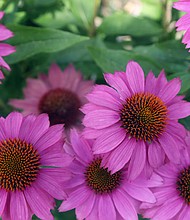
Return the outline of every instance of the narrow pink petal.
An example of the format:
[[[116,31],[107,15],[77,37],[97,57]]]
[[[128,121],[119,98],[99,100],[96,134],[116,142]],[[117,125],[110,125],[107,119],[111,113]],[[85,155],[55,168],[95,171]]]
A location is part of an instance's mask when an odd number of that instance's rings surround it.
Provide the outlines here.
[[[147,144],[149,145],[148,148],[148,160],[150,164],[153,168],[157,168],[161,166],[162,165],[163,165],[165,158],[165,154],[163,150],[159,144],[160,143],[154,142],[150,143],[152,144]]]
[[[111,110],[106,110],[106,109],[104,110],[95,110],[90,112],[86,115],[85,116],[83,120],[83,124],[87,127],[98,129],[100,129],[108,127],[116,123],[120,120],[120,116],[119,113]]]
[[[156,88],[156,86],[157,80],[152,71],[150,71],[147,76],[145,80],[145,91],[151,93],[151,94],[155,94]]]
[[[181,86],[181,80],[178,78],[176,78],[167,83],[167,85],[162,89],[160,91],[158,94],[158,95],[162,100],[164,103],[168,103],[170,101],[179,93]]]
[[[89,196],[84,203],[77,207],[76,209],[76,213],[77,219],[85,219],[91,212],[95,202],[95,196],[92,192],[90,195],[89,193]]]
[[[22,123],[23,117],[21,113],[15,112],[10,113],[6,118],[5,123],[5,129],[7,138],[17,138],[19,136],[20,128]]]
[[[19,138],[23,139],[21,140],[26,140],[27,137],[33,126],[34,121],[36,120],[36,116],[32,115],[30,115],[23,117],[23,119],[20,129]]]
[[[2,41],[7,39],[13,36],[13,33],[3,25],[1,23],[0,25],[0,41]]]
[[[186,130],[183,125],[173,120],[171,120],[167,125],[167,132],[168,132],[173,135],[179,136],[183,138],[185,138],[186,134]]]
[[[98,209],[99,199],[101,197],[95,196],[94,206],[93,206],[92,210],[88,216],[87,216],[85,220],[98,220],[99,218],[99,207]]]
[[[130,139],[130,140],[126,138],[118,147],[111,152],[105,162],[103,162],[105,167],[108,167],[111,172],[114,173],[118,171],[124,167],[124,166],[130,159],[135,146],[136,146],[135,141],[134,139]]]
[[[159,139],[159,141],[167,156],[173,163],[178,164],[180,163],[180,158],[179,147],[177,143],[176,143],[172,137],[172,136],[165,132]]]
[[[44,173],[48,175],[55,180],[55,179],[59,179],[59,181],[63,182],[68,180],[72,177],[71,176],[70,170],[63,168],[44,168],[42,169],[43,173]]]
[[[172,105],[168,107],[169,115],[168,117],[171,119],[177,119],[184,118],[190,115],[190,103],[185,101],[183,101],[173,104]]]
[[[81,186],[79,187],[69,195],[69,197],[64,201],[63,202],[60,207],[59,210],[60,211],[67,211],[75,208],[79,206],[83,203],[88,199],[90,193],[88,189],[87,191],[87,188],[83,186]]]
[[[50,67],[48,77],[49,82],[50,82],[53,89],[56,88],[61,87],[60,79],[62,79],[63,73],[57,64],[53,63]]]
[[[27,138],[26,141],[28,141],[33,144],[35,144],[42,135],[46,132],[49,127],[50,124],[48,115],[46,114],[40,114],[40,115],[36,117],[35,121],[34,121],[32,126],[27,136],[25,137]]]
[[[166,202],[160,207],[159,208],[159,209],[155,215],[156,216],[151,219],[153,220],[170,219],[174,217],[180,210],[182,207],[183,203],[181,202],[181,198],[179,199],[175,198],[175,201],[173,197],[173,199],[171,199]]]
[[[145,165],[146,157],[146,147],[144,141],[140,141],[136,143],[135,150],[134,150],[131,158],[129,164],[128,172],[128,176],[130,180],[134,180],[142,171]]]
[[[105,132],[96,139],[94,143],[93,150],[95,154],[104,153],[106,153],[112,150],[118,146],[124,139],[126,137],[126,133],[124,129],[117,125],[115,125],[115,129],[114,130],[110,129],[106,132]]]
[[[0,55],[0,67],[2,67],[8,70],[9,72],[11,70],[8,64],[4,61],[2,57]]]
[[[99,200],[99,204],[98,208],[99,212],[99,219],[110,220],[110,219],[115,220],[116,220],[116,211],[112,200],[110,196],[108,195],[110,194],[107,194],[103,196],[100,196]]]
[[[173,7],[181,11],[188,12],[190,12],[189,5],[189,1],[188,0],[184,1],[180,0],[182,1],[174,2]]]
[[[104,91],[97,91],[99,90],[95,91],[91,93],[86,96],[87,98],[90,102],[95,104],[98,105],[114,110],[118,111],[121,107],[121,105],[120,101],[110,94]]]
[[[1,80],[5,78],[3,73],[0,69],[0,80]],[[1,81],[0,84],[2,83]]]
[[[35,215],[41,219],[54,220],[54,219],[50,211],[53,207],[54,202],[52,197],[49,196],[46,192],[39,188],[34,184],[33,183],[32,187],[26,188],[24,192],[25,197],[30,208]]]
[[[0,192],[0,216],[2,216],[5,206],[7,200],[8,192],[7,192],[3,189],[1,189]]]
[[[57,124],[59,125],[54,125],[49,128],[40,138],[36,141],[35,146],[37,148],[38,152],[40,152],[48,148],[54,144],[58,141],[63,137],[63,125]]]
[[[73,129],[70,134],[71,142],[72,147],[77,155],[80,159],[80,160],[85,162],[86,163],[90,163],[88,162],[92,161],[93,157],[92,150],[89,144],[84,138],[80,137],[80,136],[75,129]]]
[[[159,94],[160,90],[162,90],[167,84],[168,83],[165,72],[163,71],[165,70],[162,70],[159,75],[157,79],[157,81],[155,87],[155,93],[156,95]]]
[[[152,192],[147,188],[143,187],[145,186],[139,187],[136,186],[132,183],[127,182],[123,188],[131,197],[143,202],[155,203],[156,201],[156,199]]]
[[[2,43],[0,43],[0,56],[6,56],[16,51],[15,47],[12,46],[8,44]]]
[[[3,18],[4,14],[4,12],[2,11],[0,11],[0,20]]]
[[[15,192],[11,194],[10,205],[10,212],[11,220],[22,220],[26,219],[27,220],[29,216],[28,215],[28,206],[24,195],[23,192],[15,191]]]
[[[141,92],[144,92],[144,73],[142,69],[138,63],[133,61],[129,61],[131,62],[128,62],[126,69],[126,73],[129,86],[130,86],[131,90],[133,93],[133,94]]]
[[[39,174],[38,179],[36,183],[37,184],[45,191],[49,194],[54,198],[59,199],[57,200],[62,200],[67,197],[66,196],[66,195],[61,186],[59,179],[54,179],[49,175],[45,172],[43,172],[43,168]]]
[[[190,27],[190,14],[189,13],[184,15],[176,22],[175,26],[176,25],[177,28],[178,26],[177,31],[186,30]]]
[[[119,94],[121,99],[124,100],[128,97],[132,95],[131,94],[126,84],[127,80],[126,78],[123,78],[126,77],[124,72],[120,72],[122,73],[120,74],[104,74],[104,77],[107,83],[112,87],[117,90],[118,94]],[[124,76],[124,77],[121,77],[121,74]]]
[[[190,209],[188,205],[183,205],[182,211],[181,209],[178,219],[179,220],[189,220],[190,213]]]
[[[130,200],[127,196],[122,190],[118,189],[117,190],[113,195],[112,197],[116,208],[117,210],[124,219],[133,220],[138,220],[138,218],[137,211],[136,211],[134,206]]]

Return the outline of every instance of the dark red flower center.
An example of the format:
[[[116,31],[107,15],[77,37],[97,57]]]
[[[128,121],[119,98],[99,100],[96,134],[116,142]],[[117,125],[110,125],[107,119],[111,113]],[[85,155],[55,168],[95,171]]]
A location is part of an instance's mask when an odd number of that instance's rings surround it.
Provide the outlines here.
[[[122,121],[122,126],[130,136],[136,138],[136,140],[152,141],[153,139],[158,138],[159,135],[163,132],[166,125],[167,119],[167,108],[163,102],[160,98],[152,94],[148,93],[138,93],[127,99],[126,100],[125,104],[123,104],[123,108],[120,113],[121,123]]]
[[[39,109],[40,113],[47,113],[49,116],[50,121],[51,125],[64,123],[66,128],[67,127],[71,127],[70,126],[78,123],[79,121],[79,117],[80,113],[79,109],[81,105],[80,101],[76,94],[75,94],[71,91],[69,91],[64,89],[56,88],[58,89],[51,90],[44,95],[41,99],[39,103]]]
[[[122,180],[122,173],[123,172],[119,171],[113,174],[106,168],[101,167],[101,159],[97,158],[99,159],[95,159],[87,168],[85,173],[86,181],[87,185],[94,191],[98,194],[107,193],[111,192],[119,186]]]
[[[177,184],[176,182],[177,186],[177,190],[179,191],[179,195],[182,196],[187,204],[190,205],[190,167],[188,167],[181,171],[178,177]]]
[[[40,159],[38,154],[31,144],[28,144],[27,142],[17,139],[7,139],[7,140],[0,142],[0,187],[6,190],[7,191],[14,191],[18,190],[23,191],[26,187],[31,185],[35,180],[37,176],[39,169],[40,163]]]

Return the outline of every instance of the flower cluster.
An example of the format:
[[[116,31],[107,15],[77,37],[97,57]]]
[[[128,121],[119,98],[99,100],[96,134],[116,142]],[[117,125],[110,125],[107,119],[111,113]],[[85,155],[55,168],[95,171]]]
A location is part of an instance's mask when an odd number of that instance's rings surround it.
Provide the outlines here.
[[[24,99],[12,99],[8,102],[12,107],[20,109],[23,113],[12,112],[6,117],[0,117],[0,215],[3,220],[30,220],[34,214],[40,219],[53,220],[52,211],[56,205],[55,199],[62,201],[57,211],[64,212],[75,209],[76,218],[80,220],[138,220],[138,215],[155,220],[188,220],[190,215],[190,132],[185,129],[178,120],[190,116],[190,103],[178,94],[181,88],[181,81],[178,77],[168,81],[163,69],[157,77],[151,71],[145,76],[144,71],[136,61],[129,61],[126,67],[126,72],[118,71],[113,74],[109,73],[104,73],[105,85],[93,85],[93,81],[83,79],[82,74],[71,64],[62,71],[58,65],[54,63],[50,67],[48,74],[40,74],[36,79],[28,78],[23,93]],[[189,1],[181,0],[173,4],[175,8],[188,12],[177,23],[178,30],[187,30],[182,41],[190,47]],[[7,44],[0,44],[0,67],[10,69],[1,56],[6,56],[14,52],[15,48]],[[14,35],[5,26],[0,25],[0,40],[6,40]],[[0,69],[0,79],[4,78]],[[3,16],[3,12],[0,12],[0,20]]]

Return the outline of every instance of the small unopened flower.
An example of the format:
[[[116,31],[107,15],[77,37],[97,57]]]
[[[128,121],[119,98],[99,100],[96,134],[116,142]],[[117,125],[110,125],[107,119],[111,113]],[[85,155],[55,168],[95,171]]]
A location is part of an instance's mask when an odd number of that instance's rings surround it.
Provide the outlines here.
[[[1,68],[4,68],[10,71],[10,67],[9,66],[4,60],[2,57],[12,54],[14,51],[15,53],[15,47],[12,46],[8,44],[4,43],[0,43],[0,80],[4,78],[4,76],[1,70]],[[13,35],[13,33],[4,26],[5,25],[0,24],[0,41],[6,40],[12,37]],[[0,21],[4,15],[4,12],[0,11]]]
[[[89,102],[83,106],[82,110],[85,114],[83,123],[86,127],[83,134],[87,138],[96,138],[93,148],[94,154],[106,154],[102,162],[102,165],[109,167],[113,173],[121,169],[125,164],[129,162],[129,175],[131,179],[135,179],[141,172],[146,164],[153,168],[157,168],[161,165],[168,159],[176,163],[180,162],[180,155],[179,151],[185,136],[185,129],[178,123],[178,119],[190,115],[190,103],[184,101],[182,96],[177,96],[181,86],[181,81],[177,78],[168,82],[163,71],[159,75],[157,79],[150,71],[145,79],[143,69],[135,61],[130,61],[126,68],[126,72],[116,72],[113,74],[105,74],[105,80],[111,87],[104,85],[97,85],[92,92],[87,95]]]
[[[77,219],[94,220],[138,220],[138,216],[137,214],[140,203],[143,201],[154,203],[155,199],[149,187],[156,186],[162,184],[162,179],[156,175],[152,175],[148,181],[142,176],[134,181],[130,181],[127,177],[127,169],[124,168],[111,175],[110,169],[101,166],[102,155],[93,155],[92,149],[93,141],[89,141],[85,139],[74,130],[71,130],[70,135],[70,143],[65,144],[64,148],[74,159],[68,168],[72,174],[72,179],[64,183],[64,187],[69,196],[66,199],[60,206],[59,211],[67,211],[75,208]]]
[[[0,215],[2,219],[17,220],[27,220],[32,219],[32,215],[34,214],[41,219],[53,220],[50,210],[54,208],[55,205],[54,198],[59,199],[64,199],[66,195],[61,186],[62,182],[70,178],[70,174],[63,167],[69,164],[72,159],[62,152],[63,138],[63,126],[61,125],[50,126],[47,114],[42,114],[36,117],[36,116],[31,115],[24,117],[19,113],[14,112],[9,114],[5,119],[1,117],[0,120],[0,202]]]
[[[39,76],[38,79],[27,79],[27,85],[24,89],[24,100],[15,99],[11,100],[10,104],[15,107],[23,110],[23,114],[26,115],[31,113],[38,114],[43,113],[47,113],[49,117],[51,125],[57,124],[64,123],[66,129],[75,126],[81,126],[81,119],[83,115],[79,109],[81,106],[87,102],[85,95],[91,90],[93,82],[83,80],[82,75],[79,71],[76,71],[73,65],[70,65],[62,72],[60,68],[56,64],[52,64],[49,70],[48,77],[44,74]]]
[[[187,144],[187,150],[182,151],[181,156],[181,163],[177,165],[170,162],[164,165],[156,170],[155,171],[163,180],[163,185],[153,188],[152,190],[156,198],[156,203],[153,205],[149,203],[144,203],[141,205],[141,209],[143,216],[152,220],[158,220],[162,219],[167,220],[188,220],[190,217],[190,159],[190,155],[186,152],[190,151],[190,144],[189,133],[187,138],[186,136]]]
[[[186,44],[186,48],[190,48],[190,1],[188,0],[179,0],[178,2],[174,2],[174,3],[173,7],[181,11],[182,11],[187,13],[181,17],[176,23],[177,31],[185,31],[185,33],[182,40],[183,43]]]

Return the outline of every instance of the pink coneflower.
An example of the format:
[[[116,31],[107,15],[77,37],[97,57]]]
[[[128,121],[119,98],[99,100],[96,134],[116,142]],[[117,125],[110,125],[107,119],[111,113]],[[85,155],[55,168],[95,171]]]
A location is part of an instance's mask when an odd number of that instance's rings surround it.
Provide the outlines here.
[[[103,161],[102,165],[109,166],[113,173],[118,171],[129,161],[129,174],[131,179],[136,178],[144,168],[146,159],[152,168],[158,167],[168,159],[179,164],[179,150],[181,146],[182,139],[185,135],[185,131],[182,125],[177,122],[178,118],[183,118],[190,115],[190,104],[183,100],[183,96],[176,96],[180,89],[181,84],[180,80],[176,78],[168,82],[163,72],[156,78],[151,71],[144,79],[144,73],[141,67],[135,61],[131,61],[127,64],[126,73],[122,72],[115,72],[115,74],[105,74],[105,79],[111,87],[104,85],[97,85],[91,93],[87,95],[89,103],[83,106],[82,111],[86,114],[82,123],[86,126],[84,133],[85,138],[97,138],[92,150],[96,154],[108,154]]]
[[[181,155],[181,163],[177,165],[170,162],[164,165],[155,171],[163,180],[163,185],[156,187],[152,189],[156,198],[157,202],[153,205],[149,203],[144,203],[141,205],[141,209],[143,216],[152,220],[162,220],[160,219],[169,220],[188,220],[190,217],[190,162],[190,158],[188,153],[185,150]],[[187,147],[189,151],[190,145],[190,140]]]
[[[14,112],[9,114],[5,119],[1,117],[0,120],[0,196],[1,200],[0,205],[0,216],[5,220],[26,220],[31,219],[33,214],[34,214],[41,219],[46,219],[53,220],[50,210],[54,208],[54,198],[62,199],[66,196],[61,186],[62,182],[70,178],[68,171],[65,171],[62,167],[70,163],[70,157],[62,152],[63,136],[63,125],[57,125],[50,127],[48,117],[46,114],[42,114],[36,117],[36,116],[31,115],[24,117],[19,113]]]
[[[157,175],[152,175],[150,179],[146,180],[142,177],[133,181],[129,181],[127,177],[127,169],[124,168],[111,175],[110,169],[101,166],[102,156],[93,154],[91,149],[94,141],[89,141],[80,136],[75,130],[71,130],[70,135],[71,144],[65,144],[64,148],[74,159],[70,166],[70,170],[73,175],[71,179],[67,182],[65,182],[64,187],[69,197],[60,205],[59,211],[67,211],[75,208],[77,219],[94,220],[138,220],[137,212],[141,201],[146,201],[150,203],[154,203],[155,199],[150,190],[149,187],[162,184],[162,179]]]
[[[0,80],[4,78],[4,76],[1,70],[1,66],[2,67],[10,71],[10,68],[8,64],[4,61],[2,57],[5,56],[9,55],[14,52],[15,52],[15,47],[12,46],[4,43],[0,43]],[[13,35],[14,34],[3,25],[0,24],[0,41],[2,41],[12,37]],[[0,21],[4,15],[4,12],[0,11]]]
[[[49,70],[48,76],[44,75],[40,75],[37,79],[33,79],[29,78],[27,81],[27,86],[23,89],[24,95],[24,99],[22,100],[14,99],[10,101],[11,105],[17,108],[23,109],[24,116],[30,113],[40,114],[41,113],[47,113],[49,116],[51,125],[56,124],[64,123],[66,128],[71,128],[69,127],[80,125],[82,114],[79,109],[86,101],[85,95],[91,90],[92,86],[92,81],[84,81],[82,78],[82,74],[78,71],[76,71],[73,65],[70,65],[62,72],[60,68],[56,64],[52,64]]]
[[[177,31],[185,31],[184,37],[183,38],[182,43],[187,44],[186,47],[186,48],[190,48],[190,0],[179,0],[179,1],[174,3],[173,7],[181,11],[188,12],[180,18],[176,23]]]

